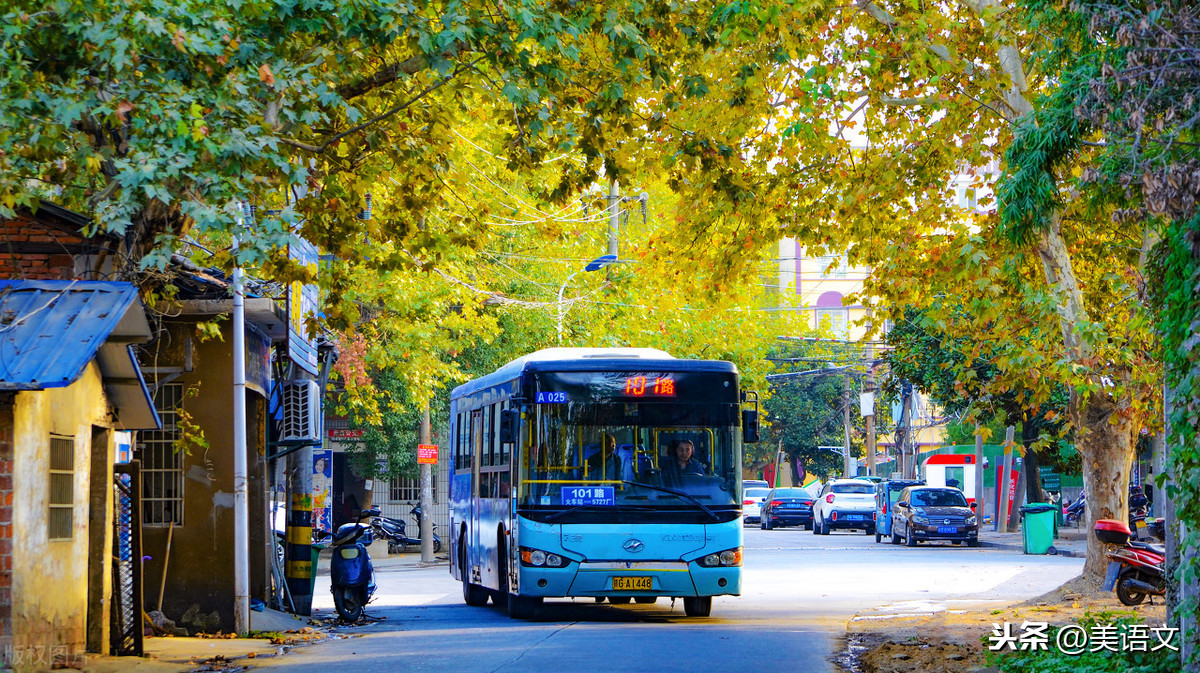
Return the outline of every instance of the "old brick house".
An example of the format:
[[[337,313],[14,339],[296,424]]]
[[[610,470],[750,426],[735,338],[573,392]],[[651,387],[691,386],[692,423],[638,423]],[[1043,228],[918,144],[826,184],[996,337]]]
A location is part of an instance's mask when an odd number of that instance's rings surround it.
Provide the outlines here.
[[[35,212],[19,211],[13,219],[0,218],[0,278],[39,280],[112,280],[115,269],[120,268],[122,247],[120,238],[113,235],[89,236],[83,233],[90,223],[86,216],[50,203],[43,203]]]
[[[109,652],[112,620],[114,535],[114,463],[118,432],[159,427],[159,422],[130,344],[149,339],[151,334],[136,287],[128,283],[94,279],[111,277],[121,241],[111,236],[90,237],[81,233],[88,221],[83,216],[53,205],[45,205],[35,212],[0,221],[0,330],[0,641],[7,664],[18,670],[45,670],[59,660],[76,661],[83,651]]]

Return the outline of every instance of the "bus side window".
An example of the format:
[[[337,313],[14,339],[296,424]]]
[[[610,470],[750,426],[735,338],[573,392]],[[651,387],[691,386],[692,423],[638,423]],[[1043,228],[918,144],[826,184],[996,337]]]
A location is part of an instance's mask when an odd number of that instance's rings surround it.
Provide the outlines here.
[[[463,460],[461,468],[468,471],[472,470],[472,454],[473,434],[471,414],[468,410],[462,413],[463,430],[460,442]]]
[[[455,454],[455,472],[466,469],[468,466],[465,449],[467,442],[468,433],[466,427],[466,414],[460,411],[456,416],[457,431],[456,434],[456,443],[454,448]]]
[[[499,465],[504,466],[508,466],[510,463],[510,453],[512,445],[508,444],[500,443],[500,452]],[[509,402],[506,400],[500,404],[500,409],[501,413],[497,415],[497,428],[499,428],[500,422],[500,418],[502,418],[503,411],[509,409]],[[497,429],[497,435],[499,438],[499,432]]]
[[[482,410],[483,441],[480,450],[480,463],[481,467],[487,467],[491,465],[491,448],[493,436],[492,429],[492,405],[485,405]]]

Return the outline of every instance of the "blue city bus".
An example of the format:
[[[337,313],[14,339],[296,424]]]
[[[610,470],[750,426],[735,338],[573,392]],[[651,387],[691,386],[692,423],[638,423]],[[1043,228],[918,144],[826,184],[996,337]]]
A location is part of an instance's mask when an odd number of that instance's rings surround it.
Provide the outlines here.
[[[740,392],[737,368],[730,362],[676,359],[661,350],[552,348],[526,355],[483,377],[455,388],[451,397],[450,571],[462,584],[465,603],[479,607],[490,598],[516,618],[529,618],[548,597],[588,597],[617,604],[654,602],[661,597],[681,598],[687,616],[708,616],[714,595],[740,595],[742,555],[741,488],[742,442],[758,440],[757,394]]]

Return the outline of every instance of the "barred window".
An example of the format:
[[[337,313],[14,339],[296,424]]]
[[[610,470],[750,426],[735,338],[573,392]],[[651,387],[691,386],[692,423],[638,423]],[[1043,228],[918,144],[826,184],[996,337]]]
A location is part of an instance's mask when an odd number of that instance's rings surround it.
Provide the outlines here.
[[[823,322],[827,320],[831,333],[837,338],[845,339],[848,338],[848,310],[844,308],[820,308],[815,311],[816,328],[820,328]]]
[[[74,466],[74,437],[51,435],[50,440],[49,477],[49,495],[48,540],[71,540],[73,535],[74,483],[75,479]]]
[[[420,478],[411,478],[397,477],[390,480],[389,498],[389,502],[411,501],[415,502],[420,500]],[[437,482],[436,475],[433,475],[432,482],[432,502],[437,503]]]
[[[172,384],[161,385],[154,393],[155,407],[162,421],[162,429],[140,432],[139,451],[141,457],[143,522],[147,526],[183,525],[183,455],[175,448],[175,442],[182,436],[177,424],[177,409],[181,406],[184,392],[183,384]]]
[[[822,278],[845,278],[847,273],[847,261],[844,255],[828,255],[817,258],[820,273]]]

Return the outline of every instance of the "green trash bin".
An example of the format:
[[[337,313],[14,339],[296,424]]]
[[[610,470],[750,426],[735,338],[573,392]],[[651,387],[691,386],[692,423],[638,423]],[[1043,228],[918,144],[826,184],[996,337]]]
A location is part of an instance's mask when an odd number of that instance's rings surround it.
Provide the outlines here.
[[[1054,514],[1055,506],[1044,503],[1031,503],[1020,508],[1023,521],[1022,529],[1023,533],[1024,553],[1039,555],[1049,553],[1053,554],[1053,544],[1055,524]]]
[[[319,554],[327,545],[320,543],[313,543],[311,546],[311,565],[310,588],[310,595],[315,594],[315,586],[317,574]]]

